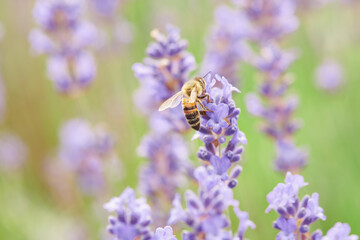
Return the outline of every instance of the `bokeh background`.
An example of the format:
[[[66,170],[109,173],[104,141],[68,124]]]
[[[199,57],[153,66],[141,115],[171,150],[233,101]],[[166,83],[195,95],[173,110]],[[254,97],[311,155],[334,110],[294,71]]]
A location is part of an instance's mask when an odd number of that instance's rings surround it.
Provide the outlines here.
[[[133,92],[139,85],[131,69],[132,64],[139,62],[145,57],[145,50],[151,39],[149,33],[154,28],[164,29],[166,23],[171,23],[181,29],[182,37],[189,41],[189,51],[194,55],[199,66],[205,53],[205,38],[213,21],[214,8],[221,1],[201,0],[183,0],[179,1],[157,0],[127,0],[118,12],[133,24],[133,40],[128,44],[120,45],[109,51],[94,51],[97,60],[98,72],[95,82],[86,93],[76,98],[66,98],[57,93],[46,75],[45,56],[35,56],[31,54],[28,33],[35,25],[32,15],[33,0],[0,0],[0,21],[3,25],[4,35],[0,43],[0,70],[6,89],[6,112],[1,131],[10,131],[19,135],[28,147],[28,156],[23,169],[15,172],[0,171],[0,239],[35,239],[101,239],[105,232],[107,213],[100,207],[111,197],[120,194],[126,186],[136,187],[139,166],[146,161],[137,155],[136,150],[142,137],[149,130],[145,118],[139,114],[133,103]],[[325,4],[320,7],[299,10],[300,26],[297,31],[284,39],[283,46],[297,48],[300,56],[290,69],[296,80],[291,90],[300,97],[300,106],[296,116],[303,120],[303,127],[295,137],[299,144],[307,146],[310,151],[310,163],[302,173],[309,185],[301,191],[301,195],[318,191],[320,198],[320,205],[325,209],[326,222],[318,221],[315,225],[325,232],[338,221],[350,223],[353,233],[360,234],[360,150],[359,146],[360,124],[360,72],[360,5],[358,1],[339,1]],[[58,130],[65,121],[81,116],[93,123],[105,121],[117,139],[116,150],[121,166],[108,175],[110,189],[99,200],[84,196],[75,189],[71,189],[71,196],[66,196],[66,191],[60,194],[47,182],[46,165],[56,151],[59,144]],[[272,222],[276,217],[275,213],[265,214],[266,194],[279,182],[283,181],[283,175],[273,170],[272,161],[274,154],[273,143],[258,131],[258,120],[247,113],[244,102],[244,95],[256,88],[256,72],[244,63],[240,70],[242,94],[235,96],[236,103],[243,109],[239,119],[240,128],[246,133],[248,140],[243,165],[244,170],[239,179],[239,185],[236,189],[236,196],[240,201],[242,209],[248,211],[252,220],[257,224],[256,229],[248,231],[247,237],[251,239],[273,239],[277,232],[272,227]],[[327,57],[333,58],[343,65],[345,84],[338,92],[330,94],[317,88],[313,80],[317,66]],[[201,143],[197,141],[190,142],[192,132],[187,137],[191,145],[192,161],[196,164],[201,164],[194,154]],[[54,173],[54,177],[60,182],[67,181]]]

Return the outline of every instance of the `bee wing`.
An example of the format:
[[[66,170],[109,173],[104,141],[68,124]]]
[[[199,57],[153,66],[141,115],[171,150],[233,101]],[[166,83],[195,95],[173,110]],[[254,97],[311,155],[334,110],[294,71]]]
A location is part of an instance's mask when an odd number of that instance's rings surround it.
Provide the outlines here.
[[[190,98],[189,101],[190,103],[194,103],[196,101],[197,97],[197,92],[196,88],[193,88],[191,92]]]
[[[183,97],[183,95],[182,91],[180,91],[168,99],[163,103],[161,105],[159,108],[159,111],[162,111],[168,108],[173,108],[177,106],[181,101]]]

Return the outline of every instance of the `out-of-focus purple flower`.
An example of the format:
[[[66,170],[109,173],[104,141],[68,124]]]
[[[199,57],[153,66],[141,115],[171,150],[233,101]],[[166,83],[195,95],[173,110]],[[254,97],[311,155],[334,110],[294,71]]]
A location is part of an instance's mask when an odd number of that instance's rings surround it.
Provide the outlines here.
[[[183,233],[183,239],[196,239],[201,236],[203,239],[233,239],[231,231],[227,230],[231,223],[224,213],[231,205],[240,220],[239,231],[235,235],[242,239],[247,228],[249,227],[254,228],[255,226],[248,218],[247,214],[239,210],[239,202],[233,198],[233,192],[215,171],[211,166],[205,167],[200,166],[195,170],[194,175],[199,184],[199,192],[197,196],[192,190],[187,190],[185,195],[186,205],[186,209],[182,208],[179,194],[175,199],[173,203],[174,207],[171,212],[168,222],[169,224],[173,224],[177,222],[185,222],[192,230]],[[226,238],[222,237],[227,236]]]
[[[280,76],[282,76],[292,63],[296,60],[296,56],[294,52],[286,51],[282,50],[274,43],[269,43],[261,47],[260,55],[255,58],[254,59],[252,64],[256,67],[262,72],[266,73],[266,82],[272,82],[277,81]],[[266,91],[267,94],[272,95],[278,95],[276,96],[282,95],[283,91],[276,90],[278,91]],[[270,87],[280,87],[284,84],[281,80],[278,84]]]
[[[116,12],[118,9],[119,4],[120,6],[121,0],[90,0],[91,3],[94,10],[99,14],[106,17],[107,16],[112,16],[117,13]]]
[[[285,0],[281,1],[275,0],[246,0],[244,1],[239,1],[238,5],[246,14],[252,24],[252,32],[250,38],[258,42],[265,43],[271,41],[277,41],[285,35],[290,33],[296,30],[299,24],[297,17],[295,16],[296,6],[296,1],[292,0]]]
[[[289,142],[283,139],[287,139],[294,134],[299,127],[299,121],[293,118],[293,114],[298,105],[298,101],[296,97],[292,96],[285,96],[286,93],[292,81],[290,77],[283,74],[296,57],[290,53],[283,52],[277,47],[273,45],[269,45],[268,47],[264,47],[261,55],[254,61],[254,65],[264,74],[264,81],[260,83],[259,90],[260,96],[253,94],[248,94],[246,97],[246,104],[249,112],[254,115],[263,118],[264,122],[261,128],[264,133],[269,136],[280,142]],[[291,160],[287,162],[291,165]]]
[[[302,169],[307,163],[308,156],[308,152],[304,149],[300,148],[297,148],[292,142],[284,140],[283,141],[279,140],[281,141],[277,141],[276,146],[276,158],[274,162],[277,169],[278,170],[285,172],[290,171],[297,171],[298,169]]]
[[[326,236],[323,237],[322,240],[357,240],[360,238],[356,235],[350,235],[351,228],[350,227],[347,223],[342,223],[338,222],[327,232]]]
[[[325,60],[316,70],[316,74],[315,74],[317,86],[322,89],[332,93],[336,92],[342,86],[344,82],[343,69],[341,65],[340,64],[333,60]]]
[[[40,28],[34,30],[30,32],[29,39],[35,51],[42,54],[66,54],[70,52],[75,53],[83,49],[92,45],[96,42],[97,29],[89,22],[82,19],[83,2],[79,0],[70,1],[66,0],[52,0],[48,1],[44,0],[38,0],[35,5],[33,13],[34,17]]]
[[[104,205],[104,207],[107,211],[111,212],[115,211],[117,213],[117,217],[111,216],[109,218],[109,222],[108,229],[109,233],[113,235],[116,239],[123,240],[138,239],[151,240],[151,233],[149,229],[149,226],[151,222],[151,211],[150,206],[146,203],[146,199],[142,198],[136,198],[135,193],[132,188],[126,188],[120,196],[112,198],[109,202]]]
[[[82,119],[74,119],[69,121],[61,128],[60,137],[59,158],[64,161],[68,168],[76,173],[80,187],[85,193],[94,194],[101,190],[104,185],[104,180],[102,163],[104,159],[111,157],[114,153],[114,140],[103,125],[98,125],[94,127],[88,122]]]
[[[263,79],[260,83],[258,89],[258,95],[250,94],[246,97],[246,105],[250,113],[263,119],[261,130],[268,136],[275,140],[277,148],[277,154],[275,162],[276,169],[282,171],[298,171],[306,165],[307,161],[307,153],[296,147],[292,139],[294,134],[300,127],[299,120],[293,118],[294,113],[298,105],[298,100],[296,96],[287,95],[288,90],[293,80],[286,72],[291,64],[298,58],[294,52],[281,50],[278,43],[283,36],[292,32],[298,27],[298,21],[295,15],[296,1],[292,0],[276,1],[278,0],[261,0],[249,1],[245,0],[238,3],[252,21],[253,25],[253,33],[249,40],[255,42],[259,48],[259,54],[250,59],[250,63],[260,71]]]
[[[124,2],[123,0],[88,0],[91,4],[92,9],[95,14],[92,15],[97,23],[99,30],[99,35],[96,48],[103,53],[104,52],[109,51],[113,52],[121,47],[125,44],[129,43],[133,40],[134,34],[134,25],[130,22],[121,14],[122,6]]]
[[[176,238],[173,234],[173,229],[169,226],[167,226],[163,228],[157,228],[153,237],[152,240],[176,240]]]
[[[47,69],[49,78],[53,81],[55,86],[58,91],[65,94],[70,93],[75,94],[80,91],[87,88],[90,84],[94,78],[96,74],[96,64],[94,59],[92,55],[86,52],[77,55],[73,58],[65,57],[61,55],[55,55],[49,58],[47,64]],[[76,81],[73,80],[76,79]]]
[[[187,42],[180,37],[179,29],[169,25],[167,27],[167,35],[164,35],[157,30],[152,30],[151,36],[155,38],[156,42],[151,43],[147,49],[148,58],[144,59],[143,63],[135,63],[133,66],[133,70],[136,77],[140,82],[140,87],[136,92],[134,96],[136,104],[143,113],[148,116],[154,112],[156,112],[161,103],[179,91],[185,82],[189,80],[189,74],[195,67],[195,60],[193,56],[186,51],[187,46]],[[178,118],[177,122],[184,122],[185,120],[182,112],[175,109],[170,109],[167,114],[160,115],[166,120],[169,116],[173,117],[172,122],[175,121],[174,117]]]
[[[205,74],[210,70],[226,77],[232,84],[236,84],[238,80],[237,71],[240,59],[248,58],[249,50],[244,39],[248,36],[250,30],[249,27],[249,23],[245,15],[229,7],[225,6],[220,6],[216,8],[214,16],[215,20],[215,24],[212,28],[209,36],[207,39],[207,47],[206,54],[203,61],[201,73]]]
[[[165,213],[161,211],[156,211],[167,204],[162,200],[172,201],[175,195],[176,189],[180,187],[185,181],[184,176],[191,165],[189,159],[188,149],[184,141],[181,136],[175,133],[160,134],[153,132],[144,137],[138,149],[139,155],[148,159],[150,162],[143,166],[140,175],[139,190],[153,202],[154,214],[158,215],[153,217],[157,220],[167,218],[169,216],[161,216]]]
[[[96,67],[94,57],[86,50],[97,42],[97,30],[93,25],[82,18],[83,1],[79,0],[52,0],[48,1],[44,0],[38,0],[35,5],[33,12],[34,17],[40,28],[32,30],[29,35],[29,40],[32,46],[32,50],[40,54],[45,54],[49,56],[48,65],[48,76],[53,82],[58,91],[65,94],[73,94],[88,87],[95,77]]]
[[[0,138],[0,170],[5,171],[15,171],[21,169],[21,168],[24,164],[28,154],[28,149],[22,140],[16,135],[9,133],[1,133]]]
[[[37,23],[43,28],[48,31],[56,30],[54,29],[59,28],[67,28],[75,25],[80,17],[82,8],[81,1],[77,0],[78,1],[64,0],[55,0],[45,1],[41,0],[36,2],[33,12],[34,17]]]
[[[274,223],[274,228],[280,230],[276,238],[280,240],[297,239],[307,239],[310,229],[310,225],[319,219],[326,220],[323,209],[318,204],[319,195],[317,193],[313,193],[312,197],[306,196],[300,201],[298,194],[300,188],[307,185],[304,179],[301,175],[293,175],[289,172],[286,173],[285,183],[279,183],[267,196],[267,200],[269,205],[266,211],[274,210],[279,214],[279,218]],[[316,231],[315,231],[312,239],[317,240],[322,236]]]
[[[218,175],[222,176],[224,180],[228,180],[227,172],[232,164],[240,160],[243,149],[241,145],[248,144],[244,133],[239,130],[238,125],[238,118],[240,113],[240,109],[235,107],[235,103],[232,98],[232,92],[234,91],[239,92],[239,90],[231,85],[225,78],[218,75],[212,76],[211,73],[205,76],[207,84],[206,92],[210,95],[210,102],[204,101],[205,106],[211,111],[201,117],[201,128],[194,136],[194,138],[200,138],[205,143],[205,147],[200,148],[197,155],[202,160],[212,165]]]

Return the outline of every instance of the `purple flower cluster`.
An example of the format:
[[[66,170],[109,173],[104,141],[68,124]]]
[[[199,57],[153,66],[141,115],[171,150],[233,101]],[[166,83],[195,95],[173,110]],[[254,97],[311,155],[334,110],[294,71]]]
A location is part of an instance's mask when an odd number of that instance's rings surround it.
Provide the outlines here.
[[[147,53],[148,57],[144,59],[143,63],[137,63],[133,65],[133,70],[140,83],[140,88],[136,91],[134,96],[136,104],[142,113],[150,117],[150,121],[153,128],[172,130],[179,132],[189,129],[184,117],[183,112],[176,108],[159,113],[158,112],[159,105],[176,93],[180,91],[184,83],[189,80],[189,74],[195,67],[195,59],[190,53],[186,51],[187,47],[187,42],[181,38],[178,29],[168,24],[167,29],[167,35],[164,35],[156,29],[152,31],[151,36],[155,38],[156,42],[151,43],[147,49]]]
[[[116,211],[117,217],[110,216],[109,221],[108,230],[110,234],[114,235],[115,239],[123,240],[138,239],[142,239],[146,240],[151,239],[151,234],[149,228],[151,221],[151,210],[150,206],[146,203],[146,199],[142,198],[136,199],[135,192],[130,188],[126,188],[120,196],[112,198],[109,202],[104,205],[105,209],[110,212]]]
[[[321,240],[357,240],[360,238],[356,235],[350,235],[351,228],[350,227],[347,223],[342,223],[338,222],[333,226]]]
[[[264,43],[278,40],[284,36],[296,30],[299,24],[297,17],[295,16],[296,6],[296,1],[292,0],[247,0],[243,1],[235,1],[240,7],[244,12],[248,18],[251,25],[251,32],[249,36],[252,40],[260,43]]]
[[[33,50],[39,54],[47,54],[49,57],[47,61],[47,70],[49,78],[53,81],[55,87],[60,93],[73,95],[87,88],[96,76],[96,64],[93,56],[87,49],[96,42],[97,36],[97,30],[92,24],[82,18],[82,13],[84,6],[82,0],[37,0],[33,12],[34,17],[39,27],[30,32],[29,37]]]
[[[164,227],[166,228],[157,228],[155,233],[152,239],[153,240],[176,240],[176,238],[173,234],[173,229],[169,226]]]
[[[89,0],[91,6],[94,13],[94,19],[97,23],[99,31],[99,39],[98,43],[97,48],[103,52],[107,50],[113,51],[120,47],[124,44],[130,43],[133,39],[133,25],[128,21],[119,13],[122,9],[123,3],[126,1],[122,0]]]
[[[150,160],[146,165],[141,168],[139,186],[140,191],[151,200],[154,209],[160,209],[167,205],[174,197],[176,191],[185,181],[184,176],[186,175],[186,171],[191,169],[189,158],[188,148],[181,136],[177,134],[160,134],[153,132],[144,137],[138,149],[139,155]],[[165,220],[168,216],[161,211],[154,211],[153,214],[157,214],[153,218],[157,220],[161,219]]]
[[[105,209],[110,212],[116,212],[117,216],[110,216],[109,219],[108,232],[114,236],[114,239],[123,240],[131,240],[135,239],[144,240],[176,240],[176,238],[173,234],[173,230],[169,225],[164,228],[157,228],[154,234],[149,227],[152,221],[151,214],[151,208],[146,202],[146,198],[136,198],[134,190],[130,188],[126,188],[120,196],[112,198],[109,202],[104,205]]]
[[[94,127],[88,122],[82,119],[74,119],[65,123],[61,129],[60,134],[60,144],[58,156],[60,160],[64,161],[67,167],[76,174],[80,186],[83,191],[88,194],[94,194],[100,191],[104,186],[104,180],[102,164],[103,160],[114,156],[114,139],[109,133],[103,125],[98,125]]]
[[[186,240],[197,239],[244,239],[245,231],[249,228],[255,228],[255,224],[249,220],[248,214],[239,209],[239,202],[233,198],[233,190],[227,186],[221,178],[214,170],[211,166],[205,167],[200,166],[195,170],[194,175],[199,184],[199,195],[188,189],[185,194],[186,204],[186,209],[183,209],[181,202],[180,195],[177,195],[173,202],[173,206],[168,223],[173,224],[179,222],[184,222],[192,229],[189,231],[184,231],[183,234],[182,239]],[[240,221],[238,231],[234,234],[229,230],[230,225],[230,221],[224,212],[230,207],[232,207],[237,217]]]
[[[232,91],[240,92],[237,88],[233,87],[225,78],[218,75],[214,76],[210,73],[205,76],[206,84],[207,82],[206,91],[210,97],[210,102],[204,101],[205,105],[210,111],[201,117],[201,128],[194,136],[194,138],[200,138],[205,143],[205,147],[201,147],[197,155],[200,159],[212,165],[217,174],[222,176],[223,180],[228,180],[227,172],[233,163],[238,162],[241,158],[243,148],[240,144],[244,145],[248,143],[244,133],[238,129],[238,118],[240,113],[240,109],[236,108],[234,100],[232,98]],[[231,182],[233,188],[237,183]]]
[[[184,83],[189,80],[189,74],[195,67],[195,61],[193,56],[186,51],[187,47],[187,42],[180,37],[179,29],[169,25],[167,27],[167,35],[162,34],[157,30],[152,30],[151,35],[156,41],[150,44],[146,51],[148,56],[142,63],[137,63],[133,65],[133,70],[136,77],[140,82],[140,88],[135,92],[134,99],[136,104],[142,113],[148,117],[149,123],[152,130],[143,140],[139,148],[140,155],[149,159],[149,163],[141,169],[139,187],[143,194],[148,197],[154,207],[153,218],[158,225],[166,221],[168,212],[165,208],[170,208],[171,202],[175,195],[176,190],[183,182],[185,173],[191,171],[188,156],[188,151],[181,135],[190,128],[180,107],[161,112],[158,111],[159,106],[166,100],[181,90]]]
[[[342,66],[334,60],[325,60],[317,69],[315,74],[316,82],[317,86],[321,89],[322,89],[331,93],[335,93],[342,86],[344,82],[343,71]]]
[[[239,80],[237,75],[239,67],[238,67],[240,60],[246,58],[249,50],[246,44],[245,37],[247,37],[249,33],[249,23],[245,15],[238,11],[226,6],[222,5],[217,7],[214,15],[215,19],[215,23],[211,30],[210,34],[207,38],[206,54],[203,61],[201,72],[205,74],[210,69],[220,75],[225,76],[232,84],[236,84]]]
[[[318,193],[313,193],[311,197],[306,195],[300,202],[298,195],[299,189],[307,185],[309,183],[304,182],[304,178],[299,175],[293,175],[289,172],[288,172],[285,179],[285,183],[279,183],[267,196],[267,200],[269,204],[266,210],[266,212],[273,210],[279,214],[279,218],[274,223],[274,228],[280,230],[276,238],[277,240],[300,239],[308,239],[310,229],[310,225],[319,219],[326,220],[323,209],[318,204],[319,197]],[[318,239],[319,231],[315,231],[312,236],[312,239]]]
[[[277,154],[275,162],[276,168],[281,171],[298,171],[307,164],[307,152],[295,146],[293,139],[293,135],[300,127],[299,121],[293,118],[294,113],[298,105],[298,99],[294,96],[287,95],[288,90],[292,83],[293,79],[286,72],[296,58],[294,53],[280,49],[278,42],[285,35],[294,31],[298,25],[298,21],[295,15],[296,3],[292,0],[279,1],[273,0],[269,1],[259,0],[254,1],[246,1],[242,7],[252,24],[253,32],[249,39],[257,44],[259,48],[259,54],[254,54],[249,62],[260,71],[262,79],[258,88],[258,95],[254,94],[249,94],[246,98],[246,103],[248,111],[254,115],[260,117],[264,120],[261,129],[264,133],[275,140],[277,148]]]
[[[274,138],[277,143],[278,155],[275,162],[278,170],[285,171],[301,169],[306,163],[307,153],[300,148],[295,147],[292,136],[299,127],[299,121],[292,118],[293,114],[297,107],[297,98],[292,96],[286,96],[287,91],[292,82],[291,77],[285,73],[296,57],[294,53],[281,50],[277,44],[282,37],[296,30],[298,26],[298,20],[295,15],[296,1],[292,0],[279,1],[275,0],[232,0],[233,8],[222,6],[218,7],[215,12],[216,24],[211,33],[203,67],[217,71],[228,78],[233,84],[238,68],[239,60],[247,61],[261,72],[263,79],[259,87],[259,95],[249,94],[246,99],[248,111],[254,115],[264,119],[262,130],[268,135]],[[254,43],[258,46],[252,49],[249,46],[249,42]],[[295,153],[301,154],[295,158]],[[292,159],[285,158],[292,155]],[[259,54],[255,49],[259,49]],[[291,148],[294,152],[290,153]]]
[[[111,16],[115,15],[121,2],[123,1],[119,0],[90,0],[91,3],[95,11],[99,14],[105,16]]]
[[[275,164],[278,170],[284,171],[290,171],[295,172],[302,168],[307,162],[308,156],[308,150],[304,148],[299,148],[294,145],[295,144],[290,141],[284,141],[280,140],[276,142],[276,157],[274,161]]]
[[[276,139],[279,138],[284,138],[288,135],[292,135],[298,127],[296,122],[292,121],[291,117],[297,106],[297,99],[293,97],[283,99],[285,94],[289,87],[292,79],[284,73],[295,59],[294,55],[288,52],[284,52],[274,45],[270,45],[263,48],[260,56],[258,56],[254,62],[254,66],[264,74],[264,80],[259,87],[259,91],[264,100],[263,102],[257,94],[249,94],[246,100],[249,112],[254,115],[265,119],[265,123],[262,129],[267,135]]]

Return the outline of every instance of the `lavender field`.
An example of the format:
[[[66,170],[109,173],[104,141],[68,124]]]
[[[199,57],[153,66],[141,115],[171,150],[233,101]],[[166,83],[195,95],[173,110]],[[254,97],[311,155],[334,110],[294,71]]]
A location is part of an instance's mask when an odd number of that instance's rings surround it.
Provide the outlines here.
[[[357,240],[360,232],[360,149],[358,145],[360,132],[360,25],[360,2],[355,0],[67,0],[0,0],[0,239],[27,240],[110,240],[241,240],[245,239],[310,240]]]

